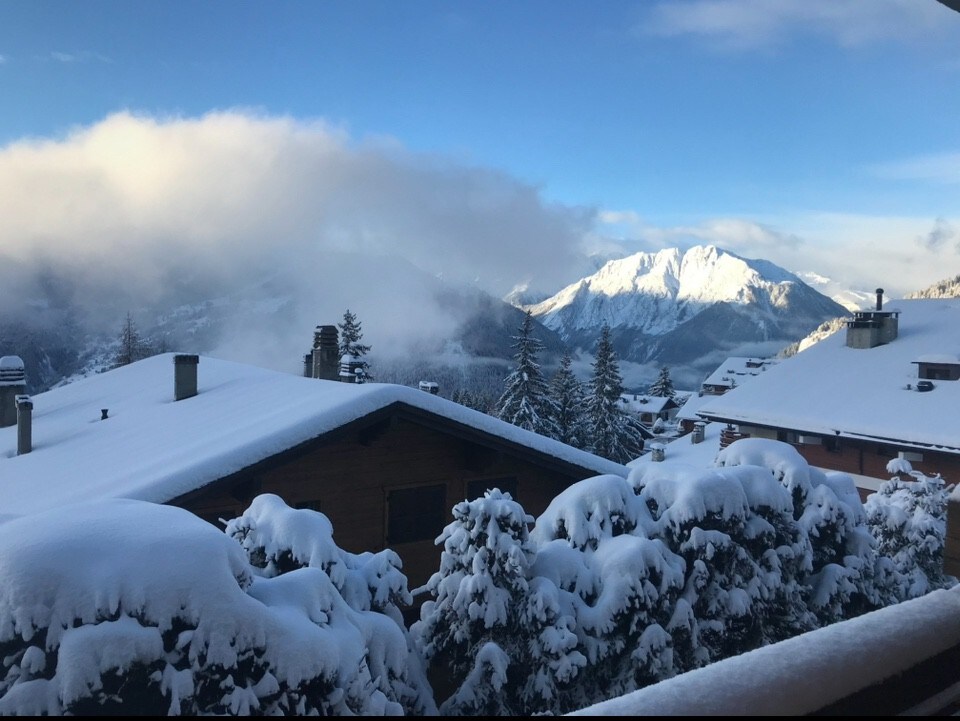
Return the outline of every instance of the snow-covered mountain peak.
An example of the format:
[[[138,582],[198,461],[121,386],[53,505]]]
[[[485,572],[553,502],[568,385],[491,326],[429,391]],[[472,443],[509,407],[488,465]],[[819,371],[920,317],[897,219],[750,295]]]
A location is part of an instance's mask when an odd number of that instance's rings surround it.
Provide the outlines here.
[[[552,297],[528,307],[534,316],[573,347],[591,350],[603,323],[610,326],[619,357],[640,364],[667,363],[674,369],[683,366],[707,365],[710,354],[749,347],[749,355],[762,354],[764,348],[775,351],[805,335],[825,319],[842,315],[845,309],[804,283],[799,277],[768,261],[747,259],[713,245],[701,245],[684,250],[673,248],[609,261],[595,273],[566,287]]]
[[[574,328],[595,327],[604,320],[613,327],[626,326],[656,333],[674,327],[702,307],[719,302],[754,304],[762,297],[767,304],[781,305],[785,294],[776,287],[784,283],[801,283],[797,277],[770,262],[749,260],[712,245],[703,245],[684,250],[672,248],[653,253],[640,252],[625,258],[610,261],[594,274],[568,286],[551,298],[531,306],[531,311],[547,325],[558,330],[572,321]],[[567,316],[561,323],[560,315]]]

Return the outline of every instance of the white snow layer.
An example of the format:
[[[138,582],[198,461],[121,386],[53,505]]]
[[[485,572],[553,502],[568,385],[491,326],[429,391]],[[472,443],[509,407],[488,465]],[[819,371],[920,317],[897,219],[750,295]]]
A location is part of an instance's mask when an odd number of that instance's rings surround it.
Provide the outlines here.
[[[17,427],[0,428],[0,507],[5,515],[22,515],[70,503],[118,497],[163,503],[398,401],[594,471],[626,476],[626,467],[531,432],[440,397],[404,386],[378,383],[352,384],[313,379],[202,356],[198,368],[198,395],[179,401],[173,401],[173,354],[162,354],[34,396],[32,452],[17,456]],[[101,409],[108,409],[108,417],[101,421]]]

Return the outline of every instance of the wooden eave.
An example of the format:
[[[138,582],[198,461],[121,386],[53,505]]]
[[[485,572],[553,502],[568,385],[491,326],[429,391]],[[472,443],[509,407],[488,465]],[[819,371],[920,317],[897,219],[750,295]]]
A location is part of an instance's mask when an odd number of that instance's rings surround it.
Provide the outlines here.
[[[409,421],[464,441],[491,448],[499,452],[508,454],[551,471],[582,479],[605,472],[567,461],[514,441],[406,403],[402,401],[395,401],[389,404],[234,472],[166,501],[173,505],[185,505],[197,497],[215,489],[231,489],[252,483],[258,475],[320,449],[324,446],[371,430],[375,434],[400,420]]]

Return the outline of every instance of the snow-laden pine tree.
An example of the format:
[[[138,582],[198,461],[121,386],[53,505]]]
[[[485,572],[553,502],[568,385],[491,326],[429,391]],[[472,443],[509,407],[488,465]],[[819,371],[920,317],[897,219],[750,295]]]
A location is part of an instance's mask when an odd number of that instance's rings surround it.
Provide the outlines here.
[[[674,398],[675,390],[669,372],[669,368],[663,365],[660,370],[657,379],[648,387],[648,394],[653,396]]]
[[[548,437],[555,438],[558,434],[555,421],[556,411],[538,360],[538,355],[543,349],[543,345],[533,334],[533,320],[531,312],[527,311],[512,345],[516,352],[514,356],[516,367],[505,379],[505,389],[497,403],[495,416],[502,420]]]
[[[587,420],[590,437],[589,448],[593,453],[617,462],[624,463],[638,456],[644,446],[639,423],[622,408],[621,396],[624,390],[617,357],[612,344],[610,326],[604,322],[598,343],[586,400]]]
[[[306,568],[317,568],[324,572],[346,604],[369,624],[370,631],[377,634],[380,657],[368,651],[362,664],[372,670],[379,692],[402,705],[406,714],[425,715],[436,711],[423,663],[406,631],[400,607],[412,602],[399,556],[392,550],[354,554],[340,549],[333,540],[333,528],[328,518],[318,511],[289,508],[280,497],[273,494],[262,494],[254,498],[245,513],[227,523],[226,532],[244,548],[256,573],[265,578],[274,578]]]
[[[870,495],[865,504],[869,526],[878,543],[878,552],[891,558],[901,579],[901,594],[904,599],[917,597],[939,588],[948,588],[958,581],[943,572],[943,554],[946,530],[946,515],[949,496],[953,486],[948,486],[939,475],[932,476],[913,470],[909,461],[897,458],[888,463],[887,469],[893,476],[890,481],[883,482],[877,492]]]
[[[573,708],[582,707],[613,696],[620,695],[675,675],[674,659],[677,652],[691,655],[687,649],[694,632],[689,605],[679,596],[684,582],[684,561],[659,539],[646,536],[651,522],[648,508],[624,478],[611,474],[585,479],[561,492],[537,520],[531,536],[539,548],[533,570],[558,588],[560,607],[567,608],[588,663],[577,678],[576,688],[567,692]]]
[[[550,589],[540,580],[531,587],[529,569],[535,552],[529,538],[528,527],[533,520],[510,495],[495,489],[486,492],[483,498],[459,503],[453,509],[454,521],[445,528],[440,538],[444,545],[439,572],[432,575],[425,587],[432,597],[421,606],[421,619],[410,628],[429,664],[442,669],[456,690],[439,708],[442,715],[528,715],[532,710],[554,710],[559,687],[570,682],[584,661],[576,648],[576,637],[569,628],[570,619],[559,617],[550,604]]]
[[[65,510],[57,509],[0,524],[2,547],[17,551],[0,554],[0,716],[360,716],[436,712],[427,686],[422,689],[429,705],[407,705],[410,651],[401,627],[385,614],[353,608],[323,568],[310,565],[271,577],[256,573],[238,542],[184,509],[139,501],[112,499]],[[311,530],[297,523],[301,516],[282,520],[274,529],[306,539]],[[380,585],[369,567],[362,574],[363,595],[370,599],[369,585]],[[319,557],[339,556],[320,538]],[[270,541],[262,547],[266,555],[277,557]],[[291,544],[276,537],[277,549]]]
[[[579,448],[585,448],[588,440],[588,432],[584,410],[584,399],[585,395],[583,385],[571,370],[572,360],[569,352],[564,352],[558,369],[551,380],[549,391],[555,407],[555,419],[557,430],[556,439],[569,445]]]
[[[749,438],[736,441],[719,453],[716,462],[720,466],[752,465],[767,468],[773,476],[791,495],[793,516],[809,542],[808,561],[803,580],[807,607],[815,614],[820,625],[825,625],[875,610],[898,600],[888,564],[878,553],[858,491],[849,475],[836,472],[826,473],[809,465],[791,445],[767,439]]]
[[[344,313],[342,322],[337,324],[339,331],[339,357],[351,356],[353,361],[357,366],[357,377],[356,382],[361,383],[374,380],[370,373],[369,364],[365,357],[372,347],[362,343],[363,335],[361,323],[355,314],[348,309]]]
[[[645,464],[630,472],[629,481],[651,514],[653,524],[647,530],[664,541],[669,549],[684,559],[685,577],[682,598],[690,607],[696,620],[693,655],[677,653],[677,671],[682,672],[814,629],[816,620],[806,609],[800,576],[806,569],[804,562],[809,556],[810,546],[793,516],[790,495],[765,468],[749,467],[696,470],[675,468],[666,462]]]

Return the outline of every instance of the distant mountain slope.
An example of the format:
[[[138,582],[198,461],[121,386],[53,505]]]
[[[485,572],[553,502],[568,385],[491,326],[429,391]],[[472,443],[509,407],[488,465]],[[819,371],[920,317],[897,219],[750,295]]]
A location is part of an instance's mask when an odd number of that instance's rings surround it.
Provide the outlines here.
[[[765,347],[771,355],[788,343],[799,340],[825,320],[846,314],[846,308],[805,284],[799,277],[768,261],[746,259],[708,244],[685,250],[669,249],[654,253],[641,253],[606,263],[597,273],[573,283],[543,302],[529,306],[534,316],[570,344],[590,350],[603,323],[610,324],[615,345],[621,358],[638,363],[660,363],[706,369],[715,361],[704,358],[719,351],[728,352],[747,346],[753,349],[750,355]]]
[[[823,294],[828,296],[851,312],[870,308],[875,302],[875,291],[870,291],[850,289],[831,279],[811,271],[796,272],[796,275],[806,283]]]
[[[177,293],[158,302],[133,305],[138,332],[158,349],[200,353],[295,373],[302,369],[303,355],[311,347],[315,325],[339,323],[346,308],[355,312],[363,325],[364,341],[370,344],[375,380],[414,379],[425,362],[438,374],[447,364],[459,368],[482,359],[497,368],[513,359],[512,339],[523,321],[524,311],[472,286],[460,286],[445,282],[399,258],[374,258],[346,253],[327,256],[328,265],[315,283],[297,285],[296,278],[277,270],[254,283],[192,284],[188,293]],[[69,299],[62,301],[48,297],[40,289],[16,315],[9,308],[0,308],[0,355],[19,355],[25,360],[28,392],[35,393],[112,367],[124,312],[96,314]],[[565,346],[557,334],[537,323],[535,334],[545,344],[544,361],[549,363]],[[71,290],[69,297],[82,299],[89,294],[66,277],[52,287]],[[448,382],[444,394],[456,390]],[[376,293],[368,288],[376,282]]]
[[[923,298],[943,298],[960,297],[960,274],[954,277],[940,281],[924,289],[903,296],[908,299]]]

